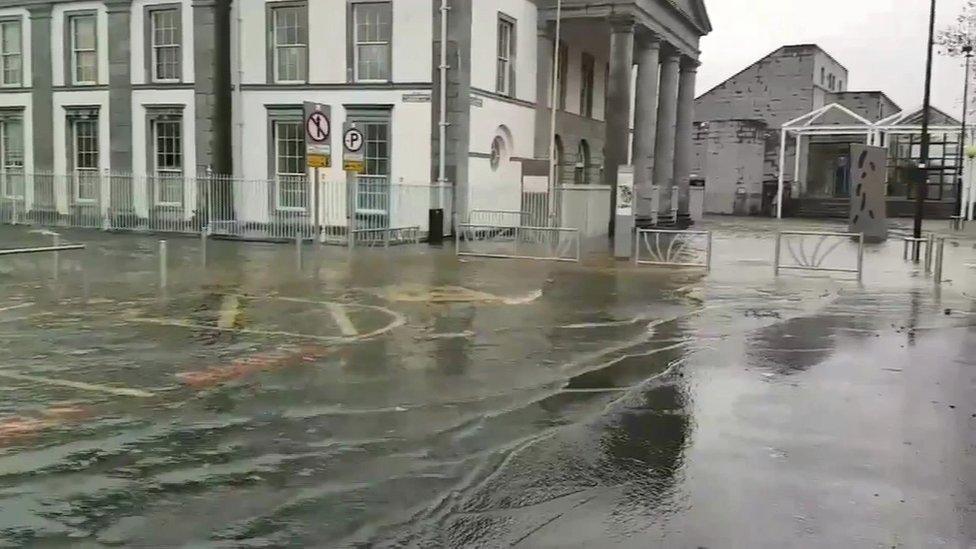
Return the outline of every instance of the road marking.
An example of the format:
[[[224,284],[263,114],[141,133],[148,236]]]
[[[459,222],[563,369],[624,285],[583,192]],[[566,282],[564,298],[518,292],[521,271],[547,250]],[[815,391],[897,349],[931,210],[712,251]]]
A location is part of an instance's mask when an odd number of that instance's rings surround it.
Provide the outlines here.
[[[326,306],[344,336],[350,337],[359,335],[358,331],[353,324],[346,311],[345,307],[339,303],[327,303]]]
[[[14,380],[27,381],[48,385],[64,387],[94,392],[98,392],[120,396],[143,398],[150,398],[156,396],[152,393],[136,389],[113,387],[73,381],[33,376],[12,373],[0,371],[0,377]]]
[[[239,299],[237,295],[230,294],[224,296],[218,321],[217,327],[223,329],[233,328],[239,312]]]
[[[16,305],[0,308],[0,312],[10,311],[30,307],[35,304],[31,302],[26,302],[28,303],[24,303]]]

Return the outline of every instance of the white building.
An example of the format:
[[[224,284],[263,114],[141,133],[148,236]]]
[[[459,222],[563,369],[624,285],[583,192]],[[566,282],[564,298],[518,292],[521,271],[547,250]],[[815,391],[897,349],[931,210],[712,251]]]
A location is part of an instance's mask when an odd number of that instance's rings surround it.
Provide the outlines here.
[[[461,218],[474,209],[524,210],[524,191],[545,191],[550,143],[550,92],[555,40],[555,0],[125,0],[80,1],[0,0],[0,118],[3,197],[0,220],[16,215],[96,226],[134,225],[177,229],[219,216],[256,223],[316,217],[322,223],[344,224],[345,213],[328,210],[332,201],[345,207],[347,175],[341,166],[341,131],[332,131],[333,166],[319,170],[321,190],[315,193],[305,154],[302,103],[313,102],[329,110],[334,130],[352,123],[366,135],[365,171],[360,177],[356,208],[379,211],[386,226],[426,225],[428,208],[450,206],[448,188]],[[659,180],[669,189],[688,180],[680,143],[690,140],[691,121],[680,93],[692,84],[699,37],[711,30],[701,0],[562,1],[555,174],[560,184],[615,185],[617,165],[627,163],[631,126],[639,189]],[[211,173],[232,176],[213,183]]]

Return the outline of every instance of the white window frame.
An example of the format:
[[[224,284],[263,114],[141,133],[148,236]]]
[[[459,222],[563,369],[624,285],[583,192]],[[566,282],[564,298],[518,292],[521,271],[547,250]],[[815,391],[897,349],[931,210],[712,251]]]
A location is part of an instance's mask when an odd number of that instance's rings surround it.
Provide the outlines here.
[[[182,64],[182,48],[181,23],[179,19],[181,15],[180,9],[176,7],[152,9],[148,12],[150,20],[149,24],[151,55],[151,66],[150,68],[152,81],[158,83],[171,83],[180,82],[183,69]],[[172,14],[176,17],[174,33],[177,38],[176,42],[172,44],[156,44],[156,26],[157,22],[156,17],[163,14]],[[158,54],[161,49],[175,49],[177,53],[177,76],[173,78],[163,78],[159,77],[159,58]]]
[[[85,14],[81,15],[73,15],[69,17],[70,32],[69,43],[71,49],[70,53],[71,73],[71,83],[74,85],[97,85],[98,81],[98,26],[96,14]],[[89,18],[94,22],[94,47],[90,49],[79,49],[77,46],[77,24],[79,20]],[[94,53],[95,62],[94,67],[94,80],[87,80],[83,81],[78,79],[78,54],[88,52]]]
[[[8,175],[19,175],[24,178],[24,157],[26,144],[24,142],[24,123],[22,117],[0,118],[0,178],[2,178],[2,186],[0,186],[1,196],[8,199],[21,200],[25,198],[24,180],[22,180],[21,188],[19,193],[12,192],[12,185],[9,184]],[[21,134],[20,140],[22,149],[19,163],[12,162],[8,151],[9,136],[8,132],[10,122],[15,121],[19,122]]]
[[[305,153],[304,128],[300,117],[294,119],[290,118],[272,119],[272,129],[274,176],[275,192],[274,191],[275,209],[279,211],[306,212],[308,208],[308,201],[310,197],[309,181],[307,168],[301,172],[280,172],[280,149],[279,142],[281,133],[279,127],[284,124],[298,126],[298,138],[300,154],[304,157]],[[305,206],[284,206],[282,180],[286,178],[293,180],[301,179],[305,187]],[[300,165],[305,167],[307,159],[302,158]]]
[[[496,54],[497,58],[496,67],[496,92],[502,95],[510,97],[514,95],[513,79],[515,51],[515,21],[505,16],[499,15],[497,26]]]
[[[185,190],[184,169],[185,133],[182,119],[174,117],[161,117],[151,121],[152,155],[154,179],[155,179],[154,192],[155,204],[161,206],[183,206],[185,201]],[[169,167],[160,169],[159,162],[159,137],[160,125],[175,124],[179,131],[178,147],[179,167],[175,168]],[[163,184],[164,180],[179,180],[180,196],[180,201],[163,201]]]
[[[358,19],[360,13],[359,9],[364,6],[383,5],[388,5],[392,15],[392,2],[388,1],[378,1],[374,2],[356,2],[352,4],[352,49],[353,77],[355,82],[366,83],[380,83],[392,81],[392,76],[393,70],[392,63],[393,23],[391,19],[390,38],[385,41],[381,40],[375,41],[360,41]],[[365,46],[386,46],[389,74],[384,78],[361,78],[359,61],[360,59],[360,47]]]
[[[272,77],[275,83],[282,84],[291,84],[304,83],[308,81],[308,70],[309,64],[308,55],[309,51],[308,42],[309,33],[307,17],[303,16],[299,18],[299,25],[305,25],[304,33],[305,39],[304,43],[279,43],[278,36],[278,20],[279,14],[286,10],[306,10],[305,5],[287,4],[271,8],[272,62]],[[279,51],[283,49],[295,49],[304,51],[304,63],[300,63],[298,67],[300,74],[298,79],[284,79],[280,77],[280,62]]]
[[[23,84],[23,75],[24,71],[23,58],[23,25],[21,19],[0,19],[0,48],[5,43],[4,36],[7,31],[7,26],[17,26],[20,39],[18,46],[18,50],[14,52],[0,51],[0,87],[8,88],[11,87],[21,87]],[[8,59],[15,57],[19,59],[19,68],[16,82],[6,82],[6,76],[7,72],[6,70]]]
[[[97,186],[95,196],[91,198],[83,198],[80,192],[81,188],[81,173],[91,173],[98,175],[100,169],[98,165],[101,158],[100,149],[100,131],[99,120],[96,118],[72,118],[69,125],[71,133],[72,145],[72,172],[73,196],[76,203],[90,204],[97,202],[98,198]],[[96,157],[96,166],[82,168],[78,166],[81,152],[79,145],[78,123],[89,123],[93,125],[95,140],[95,148],[94,153]]]

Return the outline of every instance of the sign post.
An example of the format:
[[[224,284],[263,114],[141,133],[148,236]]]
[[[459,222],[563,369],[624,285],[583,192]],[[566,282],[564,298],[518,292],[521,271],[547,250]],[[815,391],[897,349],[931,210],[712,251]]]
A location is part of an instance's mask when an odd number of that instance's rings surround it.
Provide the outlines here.
[[[365,138],[362,132],[352,123],[346,122],[343,126],[343,168],[347,173],[347,216],[348,246],[352,249],[355,245],[355,237],[357,221],[356,216],[358,189],[358,174],[365,170],[365,156],[364,152]]]
[[[614,257],[618,259],[630,258],[632,252],[635,221],[633,209],[634,195],[634,175],[633,166],[623,165],[618,168],[617,186],[616,191],[617,197],[616,201],[614,243]]]
[[[321,234],[320,221],[320,188],[319,169],[331,167],[331,106],[311,102],[304,102],[304,111],[305,133],[307,167],[314,170],[312,200],[314,226],[317,234],[313,237],[317,239]]]

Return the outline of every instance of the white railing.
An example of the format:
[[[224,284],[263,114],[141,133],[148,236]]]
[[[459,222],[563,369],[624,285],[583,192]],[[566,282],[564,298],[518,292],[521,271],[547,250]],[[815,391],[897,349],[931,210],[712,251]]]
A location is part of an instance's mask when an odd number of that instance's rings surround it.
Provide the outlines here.
[[[427,234],[428,210],[435,204],[445,209],[445,220],[451,220],[451,185],[391,183],[387,177],[361,176],[344,181],[323,181],[316,185],[301,177],[251,180],[222,176],[178,177],[172,175],[146,176],[123,173],[87,174],[80,178],[74,174],[30,173],[12,179],[9,173],[0,190],[0,224],[34,224],[121,231],[202,233],[254,240],[313,239],[332,244],[417,242]]]
[[[862,280],[863,274],[864,233],[796,231],[782,231],[777,233],[774,260],[774,275],[779,276],[781,270],[791,270],[812,271],[856,274],[858,281]],[[850,243],[851,239],[857,241],[854,268],[839,266],[837,260],[828,263],[828,259],[835,257],[834,252],[838,250],[845,242]],[[784,241],[792,263],[782,263],[782,252]]]
[[[456,252],[458,256],[472,256],[494,258],[531,259],[556,261],[579,262],[581,258],[581,243],[578,229],[555,227],[538,227],[461,224],[456,234]]]
[[[694,231],[647,229],[636,228],[635,233],[635,246],[634,261],[636,265],[650,265],[680,267],[704,267],[708,272],[711,267],[712,243],[712,234],[708,231]]]

